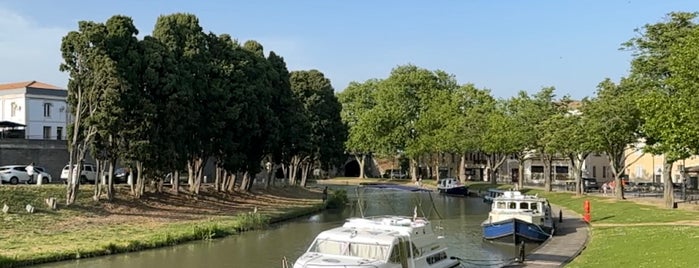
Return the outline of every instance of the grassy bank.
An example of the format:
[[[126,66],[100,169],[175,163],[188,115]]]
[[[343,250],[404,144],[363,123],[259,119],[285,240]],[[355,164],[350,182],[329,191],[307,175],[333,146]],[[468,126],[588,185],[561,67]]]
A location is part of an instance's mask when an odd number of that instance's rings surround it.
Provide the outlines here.
[[[696,239],[699,235],[699,212],[689,210],[667,209],[656,206],[637,203],[632,200],[616,200],[609,197],[591,196],[580,197],[567,193],[546,193],[534,189],[534,192],[546,197],[553,203],[571,209],[583,215],[583,200],[590,200],[592,220],[590,226],[592,236],[585,251],[566,267],[699,267],[699,259],[691,253],[696,246]]]
[[[320,210],[322,205],[318,198],[279,197],[275,205],[263,198],[275,198],[257,195],[245,197],[253,201],[249,207],[236,207],[224,210],[214,210],[210,208],[212,203],[234,203],[233,197],[226,197],[219,194],[215,199],[209,196],[209,200],[188,199],[178,194],[178,200],[169,195],[148,196],[141,200],[129,199],[127,194],[111,203],[92,201],[92,187],[84,187],[81,191],[77,203],[69,207],[60,207],[55,211],[47,210],[43,200],[47,197],[63,197],[65,189],[60,185],[46,185],[41,187],[33,186],[0,186],[0,206],[4,203],[10,206],[10,213],[0,215],[0,267],[14,267],[62,260],[75,259],[172,245],[188,241],[213,239],[252,229],[262,228],[271,223],[293,218]],[[38,207],[34,214],[27,213],[23,208],[27,203]],[[186,206],[184,210],[179,211],[165,203],[170,202],[175,206]],[[299,191],[304,190],[299,188],[287,191]]]

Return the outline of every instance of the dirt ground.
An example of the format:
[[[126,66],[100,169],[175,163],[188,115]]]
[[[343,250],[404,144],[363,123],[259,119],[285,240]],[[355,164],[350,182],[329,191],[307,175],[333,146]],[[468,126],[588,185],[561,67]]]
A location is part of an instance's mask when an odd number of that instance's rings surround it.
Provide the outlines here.
[[[148,192],[140,199],[133,198],[128,187],[119,185],[116,197],[112,202],[103,201],[98,203],[84,202],[91,205],[78,206],[80,211],[87,212],[70,221],[56,224],[54,228],[63,229],[81,225],[76,223],[76,221],[92,225],[102,225],[125,224],[133,223],[159,225],[172,222],[204,219],[219,216],[229,216],[256,210],[260,212],[271,212],[283,210],[284,208],[318,204],[322,196],[321,189],[294,187],[273,187],[268,190],[257,188],[248,193],[239,192],[231,193],[215,191],[212,187],[202,186],[199,195],[193,195],[188,192],[186,187],[182,187],[177,195],[173,194],[170,189],[165,188],[163,193]]]

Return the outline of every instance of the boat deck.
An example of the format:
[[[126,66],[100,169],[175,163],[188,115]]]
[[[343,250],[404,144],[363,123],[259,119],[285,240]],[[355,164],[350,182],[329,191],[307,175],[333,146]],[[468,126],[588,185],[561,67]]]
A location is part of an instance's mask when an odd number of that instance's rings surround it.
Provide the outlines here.
[[[557,227],[554,236],[525,257],[524,263],[513,263],[504,267],[562,267],[579,255],[586,246],[590,232],[588,224],[582,220],[582,216],[570,210],[558,206],[552,205],[552,211],[556,220]],[[558,222],[558,216],[561,209],[563,214],[563,222]]]

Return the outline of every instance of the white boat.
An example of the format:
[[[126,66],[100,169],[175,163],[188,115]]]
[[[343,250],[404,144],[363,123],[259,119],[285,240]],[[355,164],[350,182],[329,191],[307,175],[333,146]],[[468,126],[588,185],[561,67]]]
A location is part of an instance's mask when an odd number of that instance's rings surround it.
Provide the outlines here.
[[[551,236],[554,230],[554,221],[552,217],[551,208],[547,199],[533,195],[525,195],[518,191],[505,191],[502,195],[492,199],[492,206],[488,218],[482,223],[483,233],[483,237],[488,240],[504,240],[517,242],[523,240],[535,242],[543,242]]]
[[[351,218],[346,221],[343,226],[324,231],[319,234],[305,253],[297,259],[293,267],[298,268],[367,267],[386,268],[448,268],[461,266],[459,261],[448,257],[446,252],[447,248],[435,234],[429,221],[425,218],[396,216],[379,216],[366,218]]]

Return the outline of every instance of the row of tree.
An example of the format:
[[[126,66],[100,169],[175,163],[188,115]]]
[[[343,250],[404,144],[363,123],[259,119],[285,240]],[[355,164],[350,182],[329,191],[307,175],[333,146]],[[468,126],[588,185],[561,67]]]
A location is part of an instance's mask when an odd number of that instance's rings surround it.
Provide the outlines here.
[[[81,21],[77,30],[69,32],[63,39],[61,49],[63,60],[61,70],[69,73],[68,100],[75,122],[69,128],[70,165],[78,166],[70,173],[67,189],[67,204],[74,203],[79,185],[77,171],[88,153],[108,168],[106,194],[110,200],[113,195],[113,172],[117,163],[134,167],[138,176],[133,192],[137,197],[143,193],[147,181],[160,181],[170,175],[175,194],[179,191],[179,172],[186,170],[188,174],[190,191],[197,195],[202,181],[204,165],[211,159],[216,165],[215,184],[218,190],[249,190],[256,175],[268,163],[267,186],[272,182],[272,176],[280,165],[291,182],[304,184],[312,167],[333,165],[342,158],[346,130],[340,119],[340,106],[330,82],[321,72],[314,70],[289,72],[282,57],[271,51],[266,58],[262,45],[255,41],[248,41],[241,45],[227,34],[205,33],[194,14],[174,14],[158,17],[152,34],[140,39],[131,17],[113,16],[104,23]],[[100,196],[100,187],[96,187],[96,197]]]
[[[568,96],[557,98],[553,87],[542,88],[532,96],[524,91],[509,99],[495,99],[487,89],[480,89],[471,84],[459,85],[453,76],[442,71],[431,71],[411,65],[396,67],[386,79],[371,79],[361,83],[353,82],[338,97],[342,105],[342,120],[350,128],[345,149],[357,156],[363,177],[365,157],[372,154],[390,157],[399,154],[409,157],[411,177],[416,178],[420,159],[431,159],[429,165],[439,166],[439,157],[428,156],[449,153],[461,156],[460,177],[465,178],[464,162],[468,154],[476,153],[486,156],[486,177],[495,183],[494,173],[508,157],[515,157],[520,163],[519,178],[523,178],[523,162],[534,157],[540,157],[544,165],[546,189],[551,190],[551,165],[554,155],[569,158],[577,186],[577,193],[582,193],[581,181],[583,161],[592,153],[605,153],[609,158],[609,164],[617,185],[623,185],[621,181],[627,168],[635,162],[638,151],[664,155],[665,200],[669,208],[674,203],[670,173],[674,162],[699,153],[699,95],[699,30],[694,22],[698,13],[677,12],[670,13],[665,21],[646,25],[637,31],[640,35],[623,44],[621,48],[634,51],[630,74],[617,83],[605,78],[598,86],[595,96],[574,103]],[[616,196],[623,199],[623,187],[617,187]]]

